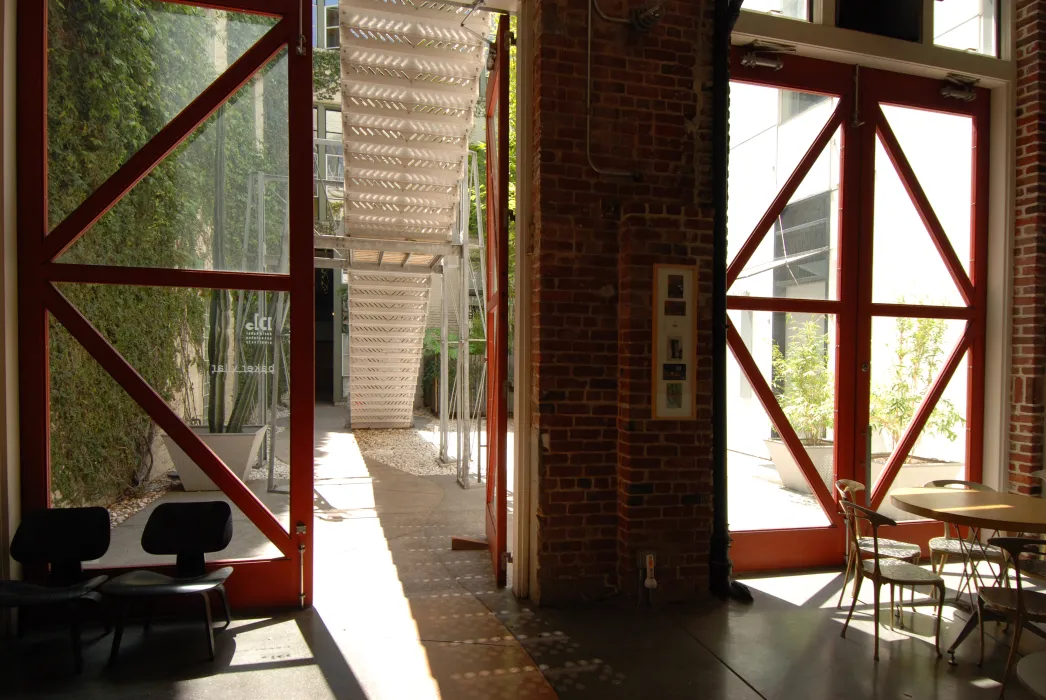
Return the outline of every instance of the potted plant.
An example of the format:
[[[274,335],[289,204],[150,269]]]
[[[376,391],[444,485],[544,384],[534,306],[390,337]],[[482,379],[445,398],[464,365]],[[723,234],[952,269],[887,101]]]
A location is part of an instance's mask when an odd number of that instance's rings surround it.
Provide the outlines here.
[[[875,483],[911,421],[919,404],[928,393],[941,365],[945,323],[943,319],[919,318],[896,318],[897,335],[893,348],[893,363],[886,383],[873,387],[870,409],[870,422],[874,435],[885,442],[886,451],[872,454],[871,483]],[[962,463],[914,454],[914,447],[892,484],[894,488],[919,487],[932,480],[962,478],[964,467]],[[915,448],[927,437],[938,436],[954,442],[958,437],[957,429],[966,422],[949,399],[941,396],[930,415]],[[914,517],[893,508],[885,501],[879,510],[894,519],[910,519]]]
[[[275,308],[268,308],[269,295],[264,292],[237,291],[234,296],[229,290],[215,289],[210,292],[206,351],[196,350],[206,363],[206,379],[209,389],[205,408],[207,425],[194,426],[193,430],[240,479],[246,481],[248,471],[257,460],[259,449],[266,433],[266,426],[246,424],[254,415],[259,402],[258,380],[264,375],[277,382],[278,343],[273,341],[281,338],[286,308],[282,294],[272,295]],[[218,110],[216,122],[216,165],[214,183],[214,212],[210,251],[213,269],[228,269],[226,249],[237,244],[246,262],[247,240],[226,241],[226,180],[225,175],[226,127],[225,106]],[[217,486],[169,436],[163,435],[164,441],[185,491],[217,490]],[[267,235],[259,217],[259,237]]]
[[[827,363],[828,336],[824,330],[824,316],[819,316],[797,326],[788,341],[787,352],[783,352],[775,342],[772,348],[772,365],[776,392],[780,406],[798,436],[818,473],[828,486],[834,478],[832,441],[826,437],[833,425],[834,413],[834,379]],[[765,441],[771,459],[785,487],[798,492],[811,493],[812,489],[783,441],[777,437]]]

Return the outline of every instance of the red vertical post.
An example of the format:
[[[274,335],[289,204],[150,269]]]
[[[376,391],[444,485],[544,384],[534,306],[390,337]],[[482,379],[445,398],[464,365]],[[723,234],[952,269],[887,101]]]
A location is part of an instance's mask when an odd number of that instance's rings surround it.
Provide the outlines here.
[[[860,202],[863,190],[863,175],[860,158],[862,127],[855,125],[853,117],[855,98],[847,95],[845,117],[841,127],[841,162],[839,188],[839,225],[837,235],[837,285],[840,307],[836,320],[836,394],[833,461],[837,479],[857,479],[856,468],[856,396],[858,389],[858,376],[852,369],[857,366],[857,318],[859,283]]]
[[[509,64],[508,17],[501,16],[495,45],[496,61],[488,83],[487,126],[488,151],[487,170],[488,233],[487,296],[486,302],[488,337],[487,347],[488,363],[488,453],[485,527],[498,586],[505,586],[507,579],[506,561],[503,555],[507,550],[507,403],[508,304],[507,300],[508,274],[508,154]]]
[[[312,185],[312,128],[311,113],[313,96],[311,28],[311,3],[299,2],[296,9],[300,14],[296,23],[301,33],[288,42],[289,62],[289,179],[290,235],[289,250],[292,287],[290,372],[291,376],[290,496],[291,536],[297,538],[300,560],[302,606],[311,605],[313,582],[313,482],[315,389],[314,382],[314,343],[315,329]]]
[[[41,251],[48,224],[47,209],[47,6],[47,2],[19,2],[17,10],[17,88],[18,106],[17,183],[19,355],[21,502],[23,512],[48,507],[50,502],[49,385],[49,344],[47,314],[42,299]]]
[[[983,438],[985,387],[986,318],[987,314],[988,237],[990,151],[990,102],[988,96],[981,94],[979,108],[973,119],[971,242],[970,275],[974,290],[972,302],[973,310],[970,333],[971,339],[967,371],[967,425],[966,435],[967,479],[979,482],[983,479],[984,442]]]
[[[851,207],[853,246],[847,261],[852,278],[852,307],[854,351],[854,364],[847,370],[853,374],[854,388],[853,399],[852,450],[853,478],[862,483],[871,481],[870,445],[872,437],[869,421],[871,386],[872,301],[873,297],[873,240],[874,224],[876,139],[873,115],[878,108],[867,85],[865,72],[855,68],[855,82],[860,85],[855,97],[857,104],[851,132],[855,135],[848,172],[853,172],[860,185],[854,197],[847,202]],[[866,483],[865,497],[870,499],[873,483]]]

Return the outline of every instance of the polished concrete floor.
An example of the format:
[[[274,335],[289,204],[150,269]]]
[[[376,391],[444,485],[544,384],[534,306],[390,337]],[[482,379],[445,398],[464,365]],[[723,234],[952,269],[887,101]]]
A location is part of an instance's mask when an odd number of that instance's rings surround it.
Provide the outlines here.
[[[217,660],[208,663],[200,625],[160,620],[147,635],[135,624],[126,633],[118,666],[106,668],[110,640],[97,626],[86,629],[85,673],[74,676],[67,640],[61,630],[31,629],[23,641],[0,640],[0,695],[23,698],[165,698],[426,700],[430,698],[497,699],[754,698],[996,698],[1008,647],[1004,631],[990,624],[985,666],[978,668],[976,635],[960,648],[956,667],[933,654],[930,608],[905,613],[905,630],[882,627],[881,661],[872,661],[870,606],[861,602],[845,640],[838,635],[846,612],[835,608],[842,576],[835,571],[747,579],[756,600],[750,605],[709,600],[694,606],[646,606],[621,601],[561,610],[536,608],[494,587],[486,553],[450,551],[449,536],[482,534],[483,489],[462,491],[450,477],[417,477],[361,459],[335,413],[319,411],[316,465],[316,602],[314,608],[273,617],[244,615],[217,636]],[[941,646],[948,645],[964,620],[948,607]],[[1026,633],[1021,645],[1024,652],[1045,647],[1040,640]],[[1013,679],[1006,697],[1021,700],[1030,697]]]

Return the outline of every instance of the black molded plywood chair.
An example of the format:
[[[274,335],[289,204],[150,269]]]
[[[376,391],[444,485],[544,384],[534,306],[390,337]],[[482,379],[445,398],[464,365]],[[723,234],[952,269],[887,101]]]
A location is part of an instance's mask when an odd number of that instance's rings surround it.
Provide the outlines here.
[[[48,567],[49,573],[46,583],[33,583],[22,581],[0,581],[0,608],[22,608],[49,605],[64,605],[67,610],[77,674],[82,670],[82,652],[80,634],[80,607],[85,600],[101,603],[101,597],[95,590],[108,579],[105,575],[86,577],[82,568],[82,562],[100,558],[107,552],[110,542],[110,517],[107,509],[100,507],[46,509],[25,514],[11,543],[11,557],[23,565]],[[19,615],[19,633],[23,628],[23,616]],[[108,621],[103,618],[108,633]]]
[[[157,506],[148,520],[141,539],[143,549],[150,554],[176,556],[176,570],[173,576],[146,570],[136,570],[117,577],[103,587],[103,592],[118,599],[116,628],[109,663],[114,664],[118,656],[126,609],[130,600],[179,595],[201,595],[210,660],[214,660],[214,643],[210,591],[217,591],[223,601],[227,628],[231,619],[224,583],[234,569],[230,567],[206,571],[204,554],[224,550],[231,541],[233,528],[231,508],[226,501],[209,502],[168,503]]]

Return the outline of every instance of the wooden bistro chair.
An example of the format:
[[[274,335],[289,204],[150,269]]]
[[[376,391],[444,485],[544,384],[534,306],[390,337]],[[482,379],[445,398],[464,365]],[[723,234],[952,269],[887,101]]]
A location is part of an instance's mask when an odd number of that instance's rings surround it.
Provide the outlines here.
[[[983,663],[984,649],[984,625],[986,614],[995,620],[1003,620],[1014,623],[1012,644],[1000,690],[999,698],[1003,697],[1007,680],[1015,663],[1022,631],[1025,626],[1040,636],[1046,638],[1046,633],[1029,623],[1046,622],[1046,593],[1024,590],[1022,584],[1022,555],[1038,555],[1042,541],[1037,539],[1014,537],[996,537],[988,540],[989,544],[996,546],[1005,552],[1010,563],[1015,569],[1015,587],[997,585],[980,587],[978,591],[978,623],[980,639],[980,663]]]
[[[853,549],[860,551],[857,535],[859,521],[867,521],[871,527],[873,550],[873,557],[858,562],[856,569],[856,585],[858,589],[866,577],[872,582],[874,593],[874,659],[879,660],[879,637],[880,587],[889,583],[891,592],[891,625],[893,620],[894,587],[914,586],[932,586],[937,594],[934,599],[912,601],[910,605],[934,605],[938,608],[935,629],[935,651],[941,656],[939,643],[943,606],[945,595],[945,585],[942,577],[911,562],[882,556],[879,551],[878,529],[882,526],[896,526],[895,521],[875,511],[845,500],[841,504],[845,515],[855,524],[847,528]],[[840,636],[844,637],[857,602],[855,594]]]
[[[850,518],[845,509],[843,509],[844,523],[848,531],[855,527],[856,546],[852,546],[852,540],[849,531],[846,537],[846,569],[837,607],[841,606],[848,581],[854,576],[853,598],[856,599],[860,589],[856,576],[859,561],[863,558],[873,556],[878,551],[878,556],[907,561],[916,564],[920,561],[922,553],[919,545],[883,538],[878,539],[878,550],[876,550],[872,537],[862,535],[857,523]],[[844,479],[837,481],[835,485],[840,497],[840,502],[854,503],[856,494],[865,490],[864,484],[851,480]]]
[[[1044,554],[1043,549],[1046,545],[1046,541],[1040,540],[1039,543],[1038,555],[1028,559],[1022,560],[1021,567],[1021,574],[1027,577],[1036,579],[1040,581],[1046,581],[1046,554]],[[1031,473],[1030,476],[1039,479],[1043,481],[1043,488],[1046,489],[1046,470],[1039,470]]]
[[[961,535],[957,526],[944,523],[944,536],[932,538],[929,542],[931,569],[937,573],[942,573],[949,560],[954,557],[962,561],[963,569],[957,588],[956,599],[958,603],[964,589],[968,592],[973,601],[972,583],[982,584],[977,573],[976,564],[981,561],[999,564],[1000,574],[1005,571],[1005,556],[1002,550],[991,545],[984,546],[980,542],[979,530],[971,528],[967,539],[960,541]],[[950,488],[992,492],[995,490],[981,483],[959,480],[935,480],[924,484],[924,488]],[[997,576],[993,568],[992,573]]]

